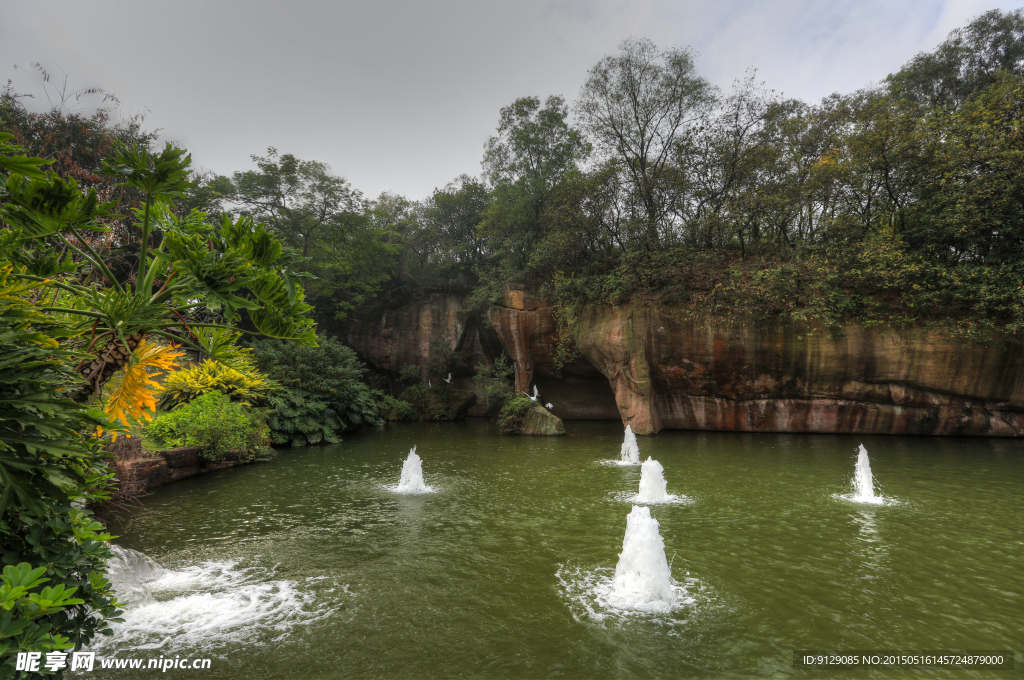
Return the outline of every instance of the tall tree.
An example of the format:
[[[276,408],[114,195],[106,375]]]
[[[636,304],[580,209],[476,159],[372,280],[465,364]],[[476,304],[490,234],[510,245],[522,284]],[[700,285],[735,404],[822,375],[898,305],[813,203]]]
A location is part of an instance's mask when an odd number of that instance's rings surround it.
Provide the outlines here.
[[[650,40],[629,38],[620,44],[618,54],[605,57],[592,68],[580,96],[577,109],[585,127],[605,156],[619,161],[643,214],[647,248],[657,244],[667,210],[662,194],[674,147],[688,127],[701,120],[715,98],[712,86],[696,73],[693,50],[675,48],[662,51]]]
[[[463,174],[442,189],[436,189],[427,204],[424,218],[438,249],[437,255],[440,262],[462,265],[471,264],[484,256],[486,252],[485,242],[477,229],[490,203],[490,197],[487,187],[477,179]]]
[[[234,173],[232,201],[241,206],[243,212],[267,223],[276,235],[297,249],[305,259],[302,268],[315,276],[307,285],[310,300],[315,306],[318,320],[323,324],[342,319],[379,290],[381,284],[387,277],[387,261],[397,250],[393,234],[375,227],[367,212],[367,206],[361,195],[343,178],[333,174],[325,163],[300,159],[291,154],[280,154],[272,147],[265,157],[252,156],[259,170]]]
[[[242,211],[268,224],[281,237],[307,257],[315,240],[330,228],[341,225],[362,212],[362,199],[360,193],[354,190],[344,178],[331,174],[329,166],[319,161],[304,161],[291,154],[280,155],[272,146],[265,157],[251,156],[259,171],[234,172],[233,179],[235,190],[232,199],[242,207]]]
[[[562,180],[589,154],[590,148],[580,133],[567,123],[568,110],[562,97],[550,96],[541,107],[540,99],[535,97],[521,98],[501,110],[497,135],[488,140],[483,161],[484,174],[494,188],[494,199],[487,211],[480,228],[496,248],[508,254],[511,267],[522,269],[544,232],[544,212],[551,195]]]

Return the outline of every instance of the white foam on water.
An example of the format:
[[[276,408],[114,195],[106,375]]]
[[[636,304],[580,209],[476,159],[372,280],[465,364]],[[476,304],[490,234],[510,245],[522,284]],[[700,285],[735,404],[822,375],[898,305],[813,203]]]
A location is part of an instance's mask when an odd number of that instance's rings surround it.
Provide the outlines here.
[[[560,566],[556,576],[573,608],[585,613],[587,617],[600,621],[609,616],[621,618],[636,615],[669,614],[695,601],[687,593],[686,586],[672,579],[657,520],[651,516],[649,507],[633,506],[627,518],[622,550],[614,570],[603,568],[589,570]]]
[[[416,445],[411,450],[403,465],[399,483],[396,485],[384,487],[393,492],[408,495],[416,495],[436,492],[434,488],[426,484],[423,478],[421,458],[416,454]]]
[[[97,637],[90,650],[112,652],[129,649],[192,650],[211,650],[233,643],[257,645],[286,638],[293,628],[327,617],[339,607],[338,594],[328,599],[301,588],[296,581],[274,579],[274,570],[256,567],[240,568],[237,561],[212,561],[175,570],[163,568],[138,551],[113,546],[116,557],[108,563],[108,575],[120,600],[125,603],[124,622],[112,624],[113,635]],[[341,587],[341,595],[352,596],[346,585]],[[333,593],[336,589],[322,589],[322,593]]]
[[[574,620],[581,622],[588,620],[600,622],[609,621],[623,621],[635,618],[665,617],[669,621],[676,621],[675,617],[694,605],[696,600],[689,592],[697,587],[697,580],[689,578],[682,582],[672,579],[672,600],[643,603],[625,601],[615,594],[615,569],[608,567],[586,569],[577,565],[561,564],[556,572],[556,577]]]

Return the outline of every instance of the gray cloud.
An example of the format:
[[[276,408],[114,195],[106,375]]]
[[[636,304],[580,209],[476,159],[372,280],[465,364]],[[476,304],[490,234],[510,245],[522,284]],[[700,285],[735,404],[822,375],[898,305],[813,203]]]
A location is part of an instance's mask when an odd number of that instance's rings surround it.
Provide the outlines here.
[[[499,109],[519,96],[560,94],[573,101],[590,67],[629,35],[649,37],[661,45],[692,45],[698,50],[700,71],[723,88],[753,65],[770,88],[811,101],[835,91],[850,91],[882,78],[919,51],[930,49],[954,28],[994,5],[974,0],[844,1],[782,0],[772,1],[562,0],[495,3],[459,0],[426,3],[401,0],[366,3],[216,1],[167,3],[50,1],[7,5],[0,29],[0,60],[18,90],[42,93],[39,85],[13,66],[37,62],[69,73],[72,87],[100,86],[120,96],[125,116],[148,109],[147,126],[161,128],[165,137],[187,145],[196,163],[221,174],[250,167],[249,155],[273,146],[301,157],[325,161],[370,197],[388,189],[418,199],[462,173],[478,174],[484,141],[493,133]],[[1020,0],[997,5],[1007,9],[1022,6]]]

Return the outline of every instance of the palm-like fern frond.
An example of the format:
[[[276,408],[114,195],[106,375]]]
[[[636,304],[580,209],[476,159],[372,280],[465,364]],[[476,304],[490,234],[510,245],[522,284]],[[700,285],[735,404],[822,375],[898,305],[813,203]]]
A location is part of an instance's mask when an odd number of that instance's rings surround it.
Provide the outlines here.
[[[173,345],[160,345],[143,340],[133,352],[125,369],[123,377],[111,394],[104,409],[110,420],[115,421],[127,426],[133,421],[152,420],[152,413],[157,403],[157,394],[162,388],[155,378],[161,375],[159,371],[151,373],[150,369],[170,370],[176,366],[176,360],[184,354]]]

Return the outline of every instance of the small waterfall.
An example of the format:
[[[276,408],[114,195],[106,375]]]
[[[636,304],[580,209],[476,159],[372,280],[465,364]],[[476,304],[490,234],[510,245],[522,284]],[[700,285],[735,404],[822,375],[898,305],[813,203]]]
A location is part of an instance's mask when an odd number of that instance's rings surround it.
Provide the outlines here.
[[[664,468],[658,461],[649,457],[641,466],[641,477],[639,485],[639,491],[636,498],[637,502],[665,502],[673,499],[667,492],[667,482],[664,477]]]
[[[403,465],[399,485],[393,489],[396,493],[409,494],[419,494],[428,493],[433,490],[425,484],[423,477],[421,459],[416,453],[416,448],[414,445]]]
[[[117,594],[118,600],[129,607],[135,607],[153,604],[155,600],[148,584],[158,579],[166,573],[164,568],[143,553],[112,544],[110,548],[113,556],[106,564],[106,575]]]
[[[628,516],[622,551],[619,556],[612,584],[612,595],[627,607],[645,609],[656,607],[672,606],[676,601],[663,542],[659,532],[659,523],[651,516],[649,508],[642,506],[633,506]]]
[[[854,492],[853,496],[854,500],[862,502],[874,502],[878,499],[875,494],[873,478],[871,470],[867,451],[862,444],[859,447],[859,452],[855,470],[855,475],[853,481]]]
[[[639,451],[635,435],[632,431],[630,425],[626,425],[624,440],[621,447],[619,463],[625,465],[640,465]]]

